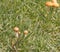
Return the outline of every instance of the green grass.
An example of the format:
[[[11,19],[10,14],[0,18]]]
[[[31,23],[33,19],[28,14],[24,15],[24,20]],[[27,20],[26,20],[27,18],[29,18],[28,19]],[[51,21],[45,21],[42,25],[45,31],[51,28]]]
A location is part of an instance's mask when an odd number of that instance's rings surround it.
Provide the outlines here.
[[[49,7],[45,6],[45,2],[49,0],[0,0],[0,52],[60,52],[60,7],[56,8],[52,7]],[[15,26],[19,27],[20,31],[21,32],[20,37],[17,42],[15,46],[16,49],[15,50],[13,49],[11,44],[12,40],[15,41],[17,40],[15,40],[16,36],[15,38],[15,33],[13,29]],[[30,31],[29,32],[26,37],[22,36],[24,35],[23,31],[26,30]],[[58,0],[58,3],[60,3],[60,1]]]

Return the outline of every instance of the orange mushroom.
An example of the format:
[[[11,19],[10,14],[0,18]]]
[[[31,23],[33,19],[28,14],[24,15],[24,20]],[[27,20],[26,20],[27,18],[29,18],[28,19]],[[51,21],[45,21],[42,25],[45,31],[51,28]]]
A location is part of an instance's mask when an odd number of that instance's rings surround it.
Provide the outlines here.
[[[59,3],[58,5],[57,0],[54,0],[46,2],[46,6],[48,6],[59,7]]]

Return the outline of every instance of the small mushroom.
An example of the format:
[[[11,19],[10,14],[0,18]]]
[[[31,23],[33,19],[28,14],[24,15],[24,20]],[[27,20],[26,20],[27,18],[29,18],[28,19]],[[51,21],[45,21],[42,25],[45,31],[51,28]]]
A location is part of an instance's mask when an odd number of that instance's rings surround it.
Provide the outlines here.
[[[20,31],[19,33],[19,28],[18,27],[14,27],[14,30],[17,38],[19,37]]]
[[[28,32],[28,30],[24,30],[24,35],[27,36]]]

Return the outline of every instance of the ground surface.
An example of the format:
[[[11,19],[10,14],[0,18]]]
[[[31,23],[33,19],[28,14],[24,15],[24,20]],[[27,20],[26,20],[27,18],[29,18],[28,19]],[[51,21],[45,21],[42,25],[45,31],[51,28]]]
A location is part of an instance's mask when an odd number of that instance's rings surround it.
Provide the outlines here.
[[[53,7],[49,7],[45,6],[45,2],[49,0],[0,0],[0,52],[16,52],[14,51],[21,52],[60,52],[60,7],[56,8]],[[20,37],[17,42],[15,46],[16,49],[14,50],[12,47],[12,43],[11,45],[12,40],[15,41],[14,39],[16,38],[15,35],[15,33],[13,29],[15,26],[19,27],[21,33]],[[28,30],[29,32],[26,37],[21,36],[24,35],[23,32],[24,30]],[[58,0],[58,3],[60,3],[60,0]]]

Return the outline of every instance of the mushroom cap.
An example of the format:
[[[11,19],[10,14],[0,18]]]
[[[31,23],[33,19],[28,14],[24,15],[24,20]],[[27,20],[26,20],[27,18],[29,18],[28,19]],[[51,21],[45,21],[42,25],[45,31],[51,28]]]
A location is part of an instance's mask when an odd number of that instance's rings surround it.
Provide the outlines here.
[[[24,30],[24,34],[28,34],[28,30]]]
[[[19,28],[18,27],[14,27],[14,31],[17,32],[19,31]]]
[[[53,3],[49,1],[47,3],[46,1],[46,6],[53,6]]]

